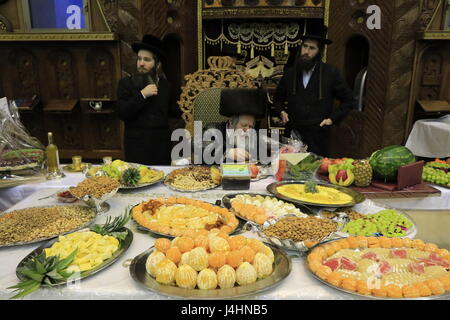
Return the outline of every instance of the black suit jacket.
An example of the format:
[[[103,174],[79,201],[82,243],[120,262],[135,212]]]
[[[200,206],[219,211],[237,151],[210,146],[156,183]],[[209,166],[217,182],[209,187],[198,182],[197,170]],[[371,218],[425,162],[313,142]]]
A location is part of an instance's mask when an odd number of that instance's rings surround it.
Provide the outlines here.
[[[140,91],[135,85],[131,77],[122,78],[118,84],[117,97],[118,95],[117,110],[119,118],[124,121],[125,126],[124,139],[125,155],[126,161],[150,165],[170,165],[170,148],[169,111],[172,97],[169,82],[164,79],[160,79],[158,86],[158,95],[145,99],[142,95]]]

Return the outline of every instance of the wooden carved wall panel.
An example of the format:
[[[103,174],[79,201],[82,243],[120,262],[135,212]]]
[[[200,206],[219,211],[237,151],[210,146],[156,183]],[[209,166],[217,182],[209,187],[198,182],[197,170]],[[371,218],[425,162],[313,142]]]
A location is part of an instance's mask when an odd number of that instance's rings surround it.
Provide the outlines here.
[[[423,61],[422,84],[424,86],[441,86],[442,74],[443,58],[441,54],[432,48],[431,50],[424,55]]]
[[[103,12],[108,25],[112,32],[117,33],[119,32],[119,28],[118,7],[118,1],[112,0],[101,0],[97,2],[100,4],[100,5]]]
[[[422,0],[422,12],[419,19],[419,27],[421,31],[425,31],[432,19],[435,11],[437,10],[438,6],[442,0]]]
[[[387,53],[390,58],[389,67],[389,90],[386,99],[386,106],[384,118],[384,133],[382,142],[382,146],[400,144],[404,144],[404,138],[407,127],[407,118],[408,114],[410,93],[412,88],[414,64],[414,57],[416,45],[417,21],[420,13],[417,7],[417,0],[404,0],[395,3],[395,14],[393,18],[392,49]]]
[[[106,50],[93,48],[87,53],[87,70],[90,70],[89,79],[92,97],[99,98],[106,98],[113,99],[115,96],[116,81],[114,57]]]
[[[95,117],[92,117],[91,123],[91,127],[93,130],[94,135],[93,138],[93,148],[96,150],[103,150],[120,149],[120,141],[121,141],[119,129],[115,118],[107,115],[95,115]]]
[[[38,67],[38,63],[36,58],[34,54],[27,50],[23,49],[19,49],[12,52],[12,59],[13,61],[12,65],[14,66],[17,77],[17,83],[15,83],[13,97],[31,97],[36,94],[40,94],[39,78]]]
[[[58,88],[57,93],[59,99],[74,99],[78,98],[78,92],[74,74],[74,60],[71,54],[64,50],[58,50],[50,53],[49,59],[53,67],[55,73],[56,81]]]
[[[79,148],[83,149],[83,145],[82,134],[79,134],[82,132],[81,123],[78,116],[70,115],[65,116],[61,116],[58,121],[61,121],[63,137],[63,145],[62,145],[64,149],[79,149]]]

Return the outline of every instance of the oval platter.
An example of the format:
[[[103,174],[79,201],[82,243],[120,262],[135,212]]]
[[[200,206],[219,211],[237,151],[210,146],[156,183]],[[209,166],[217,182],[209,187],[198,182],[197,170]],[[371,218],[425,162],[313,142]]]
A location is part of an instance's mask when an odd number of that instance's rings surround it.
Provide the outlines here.
[[[308,205],[318,207],[329,207],[333,208],[346,207],[350,207],[362,202],[365,200],[365,196],[362,194],[352,189],[335,185],[318,182],[317,185],[331,188],[335,189],[352,197],[352,201],[344,204],[327,204],[312,202],[304,201],[289,197],[282,194],[278,192],[277,188],[281,186],[296,184],[304,184],[306,181],[285,181],[281,182],[276,182],[271,184],[267,186],[267,190],[279,199],[290,202],[304,205]]]
[[[153,252],[154,248],[152,247],[134,258],[130,266],[130,273],[133,279],[142,287],[146,289],[162,295],[178,298],[201,299],[227,299],[240,297],[257,294],[275,287],[290,274],[292,267],[291,259],[282,251],[276,248],[272,247],[275,258],[275,264],[274,269],[271,275],[265,279],[259,280],[252,284],[243,286],[237,286],[232,288],[226,289],[202,290],[198,289],[186,289],[175,286],[165,285],[159,283],[147,273],[145,265],[149,255]]]
[[[11,244],[5,245],[0,245],[0,248],[5,247],[10,247],[26,245],[32,244],[40,242],[49,240],[59,236],[75,232],[85,228],[89,226],[94,222],[97,217],[97,213],[96,213],[95,209],[84,206],[69,205],[65,205],[65,206],[78,207],[91,211],[93,216],[92,216],[91,220],[80,226],[66,232],[63,232],[53,236],[36,239],[28,242],[19,242]],[[56,207],[54,206],[46,206],[42,207],[31,207],[34,208],[45,208]],[[18,210],[14,210],[14,211],[25,210],[23,209],[19,209]],[[10,212],[7,212],[3,214],[7,214]],[[27,209],[31,209],[29,208],[24,208]]]
[[[315,278],[327,286],[334,289],[345,293],[350,295],[359,297],[367,299],[382,300],[431,300],[443,298],[447,298],[450,296],[450,292],[444,293],[444,294],[426,297],[414,298],[387,298],[379,297],[371,295],[365,295],[355,292],[333,285],[317,276],[310,268],[308,264],[308,257],[311,252],[309,252],[307,257],[303,260],[307,271]],[[329,241],[327,242],[332,242],[340,239],[338,239]]]
[[[152,170],[156,171],[161,175],[162,172],[162,177],[154,181],[152,181],[148,183],[139,184],[135,186],[128,186],[124,185],[121,183],[119,187],[119,190],[131,190],[148,187],[158,183],[164,181],[165,177],[165,175],[163,171],[162,170],[158,170],[148,166],[146,166],[148,168]],[[145,166],[143,165],[135,163],[128,163],[133,167],[137,168],[140,166]],[[87,171],[85,175],[88,179],[89,178],[93,176],[88,172]]]
[[[80,273],[80,278],[75,280],[82,280],[86,278],[90,277],[102,271],[111,265],[123,256],[130,246],[133,240],[133,232],[127,228],[128,234],[124,241],[120,241],[120,245],[118,250],[114,253],[112,257],[104,261],[99,265],[92,269],[84,271]],[[50,247],[60,239],[54,239],[42,245],[38,248],[33,251],[23,259],[18,265],[16,269],[16,274],[19,279],[23,281],[23,277],[18,271],[18,269],[22,268],[28,259],[32,259],[42,253],[43,250]],[[63,282],[55,284],[51,287],[55,287],[59,286],[64,285],[68,282],[61,281]],[[47,285],[43,285],[47,287]]]
[[[250,220],[247,218],[241,216],[238,212],[234,211],[231,205],[231,200],[237,196],[237,195],[241,195],[258,196],[275,198],[279,200],[279,199],[275,197],[271,194],[267,194],[245,193],[237,193],[235,194],[229,194],[225,195],[222,199],[222,203],[224,207],[231,211],[240,219],[247,222],[255,223],[254,221]],[[297,203],[291,203],[296,207],[302,212],[308,215],[314,215],[314,213],[310,208],[305,205]]]

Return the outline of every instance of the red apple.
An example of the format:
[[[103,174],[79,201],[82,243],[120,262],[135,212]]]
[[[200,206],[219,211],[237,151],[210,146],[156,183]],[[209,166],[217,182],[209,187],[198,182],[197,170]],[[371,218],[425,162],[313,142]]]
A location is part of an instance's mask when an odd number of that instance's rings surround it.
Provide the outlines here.
[[[321,166],[319,168],[319,173],[325,174],[328,173],[328,166],[332,164],[332,160],[328,158],[323,158],[321,164]]]
[[[258,176],[259,170],[256,164],[251,164],[250,166],[251,178],[256,178]]]

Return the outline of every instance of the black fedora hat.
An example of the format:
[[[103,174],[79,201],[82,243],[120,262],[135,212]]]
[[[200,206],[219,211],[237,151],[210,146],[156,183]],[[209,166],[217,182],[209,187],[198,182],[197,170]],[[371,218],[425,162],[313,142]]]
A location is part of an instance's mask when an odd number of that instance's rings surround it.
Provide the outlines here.
[[[219,113],[223,116],[230,117],[242,114],[254,115],[256,119],[260,119],[264,118],[266,114],[267,100],[266,91],[262,89],[244,88],[226,88],[222,89],[221,88]]]
[[[162,41],[158,38],[152,35],[144,35],[142,42],[140,42],[132,44],[132,48],[134,52],[138,53],[141,50],[146,50],[150,51],[156,55],[160,61],[165,59],[165,54],[163,49],[163,45]]]
[[[304,41],[308,39],[312,40],[316,40],[326,45],[328,45],[332,43],[332,41],[328,39],[327,40],[328,27],[322,24],[310,24],[307,28],[305,35],[300,36],[300,39]]]

